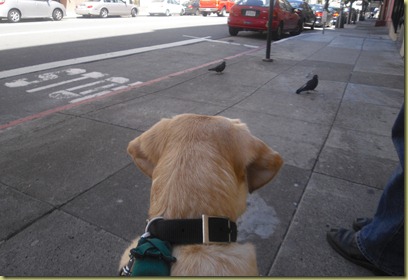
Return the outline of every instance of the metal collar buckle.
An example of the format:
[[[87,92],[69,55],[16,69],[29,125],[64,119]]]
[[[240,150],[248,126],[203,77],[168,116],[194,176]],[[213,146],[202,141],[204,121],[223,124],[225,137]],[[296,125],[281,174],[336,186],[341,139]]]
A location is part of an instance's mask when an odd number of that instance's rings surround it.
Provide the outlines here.
[[[158,217],[153,218],[150,220],[146,220],[147,224],[145,228],[145,231],[143,235],[140,236],[143,238],[147,238],[151,235],[149,231],[149,228],[152,223],[157,220],[163,220],[164,218],[160,216]]]
[[[232,242],[231,241],[231,226],[229,218],[225,217],[210,216],[203,214],[202,217],[202,238],[203,236],[202,242],[204,245],[217,244],[225,244],[226,242],[215,241],[211,241],[210,238],[210,227],[209,220],[212,219],[224,219],[228,224],[228,243]]]

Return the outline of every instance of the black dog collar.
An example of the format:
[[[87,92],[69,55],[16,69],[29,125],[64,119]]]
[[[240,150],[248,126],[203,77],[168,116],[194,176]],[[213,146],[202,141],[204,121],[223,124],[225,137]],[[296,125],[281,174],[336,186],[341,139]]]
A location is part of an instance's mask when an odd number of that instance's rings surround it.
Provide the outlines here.
[[[218,217],[203,215],[201,219],[175,219],[167,220],[159,218],[152,219],[146,228],[146,233],[157,238],[170,242],[172,244],[207,244],[205,245],[214,244],[223,244],[237,241],[237,224],[224,217]]]

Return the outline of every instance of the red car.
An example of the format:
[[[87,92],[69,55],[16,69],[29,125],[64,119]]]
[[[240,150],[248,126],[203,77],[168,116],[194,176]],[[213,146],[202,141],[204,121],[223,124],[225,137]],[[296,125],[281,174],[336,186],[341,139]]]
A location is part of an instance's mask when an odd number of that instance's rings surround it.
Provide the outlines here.
[[[204,17],[211,14],[211,13],[215,13],[219,16],[225,16],[227,12],[228,14],[230,11],[231,7],[235,4],[233,0],[200,0],[199,9],[200,12]]]
[[[267,29],[269,13],[269,0],[239,0],[231,9],[228,20],[229,32],[231,36],[236,36],[239,31],[266,31]],[[303,22],[287,0],[274,0],[275,4],[273,12],[272,33],[275,40],[279,40],[284,32],[290,32],[291,35],[297,35],[301,33],[303,29]]]

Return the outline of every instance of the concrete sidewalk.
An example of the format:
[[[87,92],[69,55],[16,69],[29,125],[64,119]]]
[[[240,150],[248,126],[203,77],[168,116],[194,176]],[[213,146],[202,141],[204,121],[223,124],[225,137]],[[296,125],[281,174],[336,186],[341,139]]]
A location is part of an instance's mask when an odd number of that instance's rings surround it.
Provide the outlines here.
[[[116,276],[119,258],[131,239],[143,232],[148,206],[150,182],[132,163],[126,152],[127,143],[162,118],[188,112],[239,118],[248,125],[252,133],[263,140],[282,155],[286,163],[276,180],[248,197],[248,210],[239,222],[239,241],[247,240],[256,244],[260,273],[265,276],[372,276],[371,272],[346,261],[331,249],[326,241],[326,231],[331,227],[350,227],[354,217],[372,216],[387,179],[397,164],[397,157],[391,141],[391,128],[404,99],[404,62],[385,27],[374,27],[374,21],[365,21],[342,29],[303,33],[271,44],[273,63],[263,62],[265,49],[228,59],[225,74],[218,75],[201,68],[39,119],[16,126],[0,132],[0,261],[0,275],[11,276]],[[319,74],[318,92],[295,94],[297,88],[314,75]],[[212,51],[210,43],[206,42],[184,48],[187,52],[196,47]],[[174,51],[169,56],[174,62],[184,52]]]

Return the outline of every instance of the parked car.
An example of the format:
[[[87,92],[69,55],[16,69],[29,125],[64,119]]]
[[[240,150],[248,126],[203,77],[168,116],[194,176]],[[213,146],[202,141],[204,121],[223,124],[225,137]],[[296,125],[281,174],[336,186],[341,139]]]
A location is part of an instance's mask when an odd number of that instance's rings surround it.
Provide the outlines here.
[[[340,11],[341,9],[337,7],[329,7],[329,11],[330,10],[332,14],[332,18],[331,23],[333,25],[335,25],[340,14]]]
[[[315,26],[319,27],[323,27],[324,23],[323,20],[323,16],[324,6],[319,4],[311,4],[310,6],[315,13],[316,18],[315,25]],[[328,10],[326,10],[327,13],[326,24],[325,26],[329,27],[331,24],[332,19],[332,15],[330,11]]]
[[[199,9],[201,14],[204,16],[210,15],[211,13],[215,13],[219,16],[226,16],[226,13],[229,13],[232,7],[235,3],[234,0],[200,0],[200,7]]]
[[[232,8],[228,20],[229,32],[231,36],[236,36],[241,31],[267,31],[269,15],[269,0],[239,0]],[[287,0],[275,0],[275,5],[273,11],[272,29],[273,39],[278,40],[281,38],[283,33],[288,32],[292,35],[296,35],[301,33],[303,28],[303,22]]]
[[[184,14],[184,8],[180,3],[175,0],[152,0],[149,6],[148,7],[148,11],[149,15],[164,15],[169,16],[173,14],[177,14],[182,15]]]
[[[199,7],[199,0],[191,0],[187,2],[186,2],[183,4],[184,8],[184,14],[187,15],[198,15],[200,14]]]
[[[136,17],[138,11],[137,7],[133,4],[133,0],[89,0],[76,6],[75,13],[84,17],[97,16],[102,17],[100,18],[105,18],[109,16],[129,16]]]
[[[39,18],[51,18],[56,21],[61,20],[66,14],[66,10],[64,6],[60,3],[56,1],[48,0],[0,0],[0,19],[6,19],[10,22],[14,23],[18,22],[22,19]]]
[[[309,4],[303,1],[299,0],[289,0],[289,2],[294,9],[295,7],[295,11],[300,17],[303,20],[304,26],[310,27],[313,31],[315,24],[316,18],[315,14],[309,5]]]

